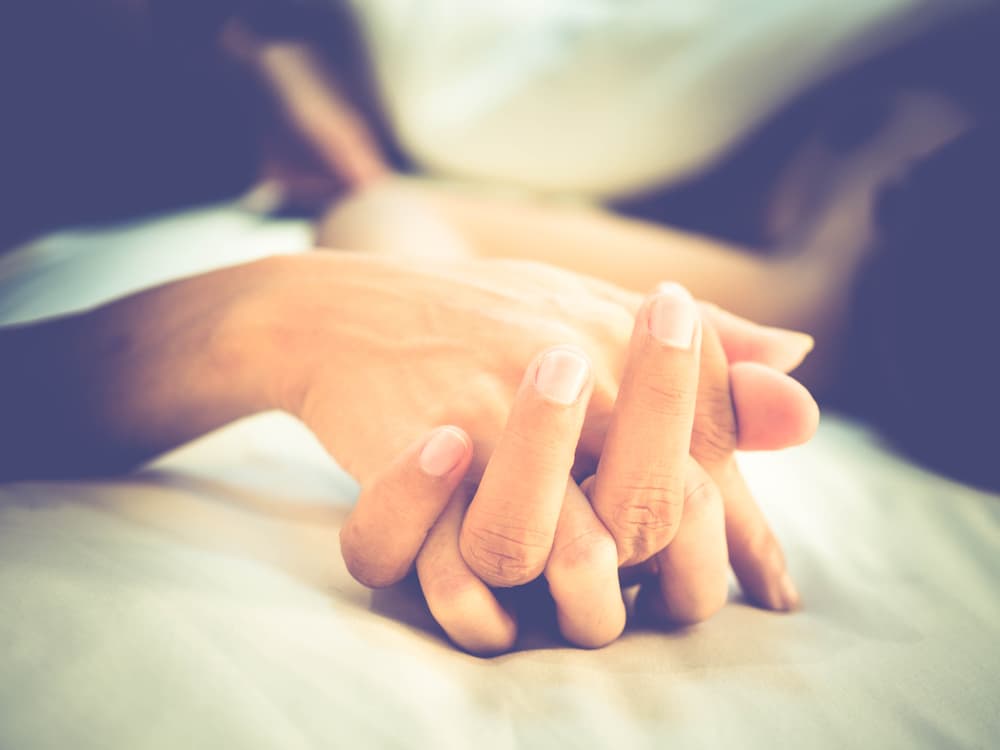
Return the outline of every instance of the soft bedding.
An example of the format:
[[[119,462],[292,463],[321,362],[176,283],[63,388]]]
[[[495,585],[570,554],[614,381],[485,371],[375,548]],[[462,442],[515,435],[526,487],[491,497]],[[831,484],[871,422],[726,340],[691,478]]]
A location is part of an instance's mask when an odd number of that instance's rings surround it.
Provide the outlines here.
[[[1000,498],[936,477],[898,458],[858,426],[828,416],[812,444],[785,453],[742,457],[749,481],[783,541],[805,605],[796,615],[774,615],[744,605],[734,587],[729,605],[715,618],[693,629],[667,633],[636,626],[605,650],[584,651],[563,646],[538,622],[515,653],[484,661],[457,651],[445,641],[409,585],[371,594],[350,579],[340,560],[336,535],[356,488],[298,423],[281,414],[263,414],[208,436],[122,479],[0,484],[0,748],[279,748],[820,747],[994,747],[1000,734]],[[0,260],[0,321],[7,323],[85,306],[134,288],[219,263],[306,247],[309,233],[301,223],[266,223],[231,207],[218,207],[110,231],[56,235]]]
[[[381,100],[397,139],[420,168],[435,175],[589,198],[610,198],[682,179],[714,162],[756,126],[809,87],[952,16],[984,4],[984,0],[671,0],[547,0],[507,0],[352,0],[371,57]]]

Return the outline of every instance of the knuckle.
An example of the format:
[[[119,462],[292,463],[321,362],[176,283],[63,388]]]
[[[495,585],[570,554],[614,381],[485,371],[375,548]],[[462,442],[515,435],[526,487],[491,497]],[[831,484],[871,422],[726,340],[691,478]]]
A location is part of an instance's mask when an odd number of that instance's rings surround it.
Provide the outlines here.
[[[548,572],[554,577],[569,573],[592,571],[606,569],[616,570],[618,563],[618,553],[614,539],[602,529],[589,531],[574,537],[566,543],[553,550],[548,565]]]
[[[485,656],[503,653],[513,648],[517,634],[516,622],[504,622],[504,617],[497,620],[490,616],[492,595],[480,580],[464,566],[460,566],[421,572],[420,582],[425,597],[434,618],[458,646],[472,653]]]
[[[499,587],[510,587],[525,584],[541,575],[550,550],[550,545],[543,534],[508,522],[502,525],[474,526],[462,529],[460,549],[467,565],[488,584]]]
[[[614,522],[622,537],[620,541],[626,549],[632,551],[631,557],[644,557],[654,553],[668,544],[676,531],[683,506],[684,495],[680,489],[680,478],[670,473],[658,476],[644,476],[642,481],[623,484],[616,492],[612,501],[615,507]]]
[[[735,416],[728,388],[718,388],[712,387],[699,394],[692,438],[692,453],[698,458],[705,460],[717,460],[727,457],[737,449],[738,434]]]
[[[484,373],[474,374],[465,380],[463,384],[465,394],[475,394],[474,398],[443,399],[428,404],[428,423],[435,424],[478,425],[484,430],[499,432],[507,420],[515,387],[524,371],[521,362],[505,361],[508,371],[497,377]]]
[[[552,320],[542,324],[538,330],[542,340],[546,342],[548,346],[564,346],[573,347],[585,351],[588,347],[588,339],[578,324],[571,324],[558,320]]]
[[[712,480],[706,477],[693,483],[686,487],[685,492],[684,504],[685,508],[697,508],[718,502],[722,503],[722,497],[718,488]]]
[[[468,609],[462,605],[479,595],[478,584],[475,578],[469,573],[465,571],[453,571],[443,570],[421,577],[421,583],[426,599],[439,607],[443,607],[452,617],[459,617]]]
[[[635,322],[635,315],[620,304],[611,302],[593,306],[592,330],[601,343],[614,349],[621,349],[630,339]]]
[[[552,430],[538,429],[539,425],[524,420],[507,426],[503,439],[510,447],[511,455],[530,457],[532,467],[541,475],[556,468],[555,456],[558,444],[553,435],[545,434]],[[518,481],[507,489],[511,492],[527,489],[531,486],[522,481]],[[483,491],[482,495],[494,493]]]
[[[371,588],[384,588],[401,580],[406,574],[406,568],[385,559],[377,559],[370,548],[366,546],[353,525],[345,525],[340,532],[341,552],[346,568],[352,577],[364,586]]]
[[[714,421],[708,420],[697,420],[692,435],[692,454],[695,458],[708,463],[721,461],[731,455],[736,449],[737,437],[734,429],[730,429]]]
[[[641,410],[655,417],[671,419],[677,419],[689,414],[694,400],[693,394],[680,384],[670,382],[668,378],[657,376],[645,378],[637,384],[635,395],[636,402]]]

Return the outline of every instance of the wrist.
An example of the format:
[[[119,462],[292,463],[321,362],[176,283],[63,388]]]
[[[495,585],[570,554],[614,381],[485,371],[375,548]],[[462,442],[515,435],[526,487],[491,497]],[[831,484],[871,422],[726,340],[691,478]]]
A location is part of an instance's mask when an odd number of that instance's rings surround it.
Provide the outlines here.
[[[224,366],[240,374],[239,387],[244,403],[258,411],[278,409],[301,417],[310,384],[321,376],[332,382],[339,371],[348,366],[354,335],[365,330],[359,296],[364,296],[364,271],[374,264],[366,258],[353,254],[333,252],[314,252],[298,255],[269,257],[240,267],[239,290],[225,307],[219,325],[215,358]]]
[[[261,360],[249,343],[248,332],[253,330],[241,313],[258,284],[252,263],[218,270],[166,284],[107,305],[72,321],[73,361],[77,363],[80,384],[91,422],[112,441],[127,447],[140,460],[181,444],[242,417],[273,408],[266,391],[259,387]]]

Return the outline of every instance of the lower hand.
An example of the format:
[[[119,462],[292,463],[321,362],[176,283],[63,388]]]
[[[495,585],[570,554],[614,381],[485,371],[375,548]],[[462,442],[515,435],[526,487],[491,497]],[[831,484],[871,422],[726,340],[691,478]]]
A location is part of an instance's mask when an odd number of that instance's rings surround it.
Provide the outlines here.
[[[521,565],[521,546],[546,551],[544,574],[556,604],[560,628],[567,640],[583,646],[600,646],[618,637],[626,617],[618,583],[618,562],[630,562],[629,543],[645,545],[642,570],[657,582],[647,586],[653,610],[670,622],[694,622],[709,616],[724,603],[727,591],[726,534],[722,495],[711,476],[688,454],[692,447],[734,493],[739,529],[759,529],[752,543],[781,554],[731,460],[736,441],[724,355],[711,325],[702,333],[697,314],[689,306],[687,322],[695,331],[677,331],[687,303],[684,292],[672,289],[647,301],[638,316],[629,359],[598,473],[577,485],[569,476],[594,381],[585,357],[565,347],[551,348],[527,369],[504,432],[478,486],[461,482],[472,458],[472,443],[458,427],[441,428],[420,441],[366,489],[342,534],[345,559],[358,578],[385,584],[402,576],[414,561],[431,611],[456,643],[479,654],[507,650],[516,635],[515,617],[501,606],[485,583],[497,569]],[[692,437],[696,407],[718,411],[720,381],[730,420]],[[750,411],[749,427],[762,440],[771,426]],[[703,337],[708,339],[708,365],[699,381],[699,351]],[[795,605],[778,579],[776,593],[786,609]],[[626,544],[617,543],[609,527],[627,535],[638,529],[644,536],[625,536]],[[637,514],[653,523],[614,523]]]

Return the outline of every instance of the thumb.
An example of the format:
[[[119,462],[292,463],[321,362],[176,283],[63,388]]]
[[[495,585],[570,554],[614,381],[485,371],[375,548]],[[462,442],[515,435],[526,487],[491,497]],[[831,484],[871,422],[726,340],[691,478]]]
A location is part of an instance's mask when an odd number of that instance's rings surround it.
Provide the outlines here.
[[[738,447],[742,450],[778,450],[807,442],[816,431],[819,420],[819,408],[807,389],[790,377],[766,366],[751,362],[740,362],[729,367],[730,385],[738,429]]]

